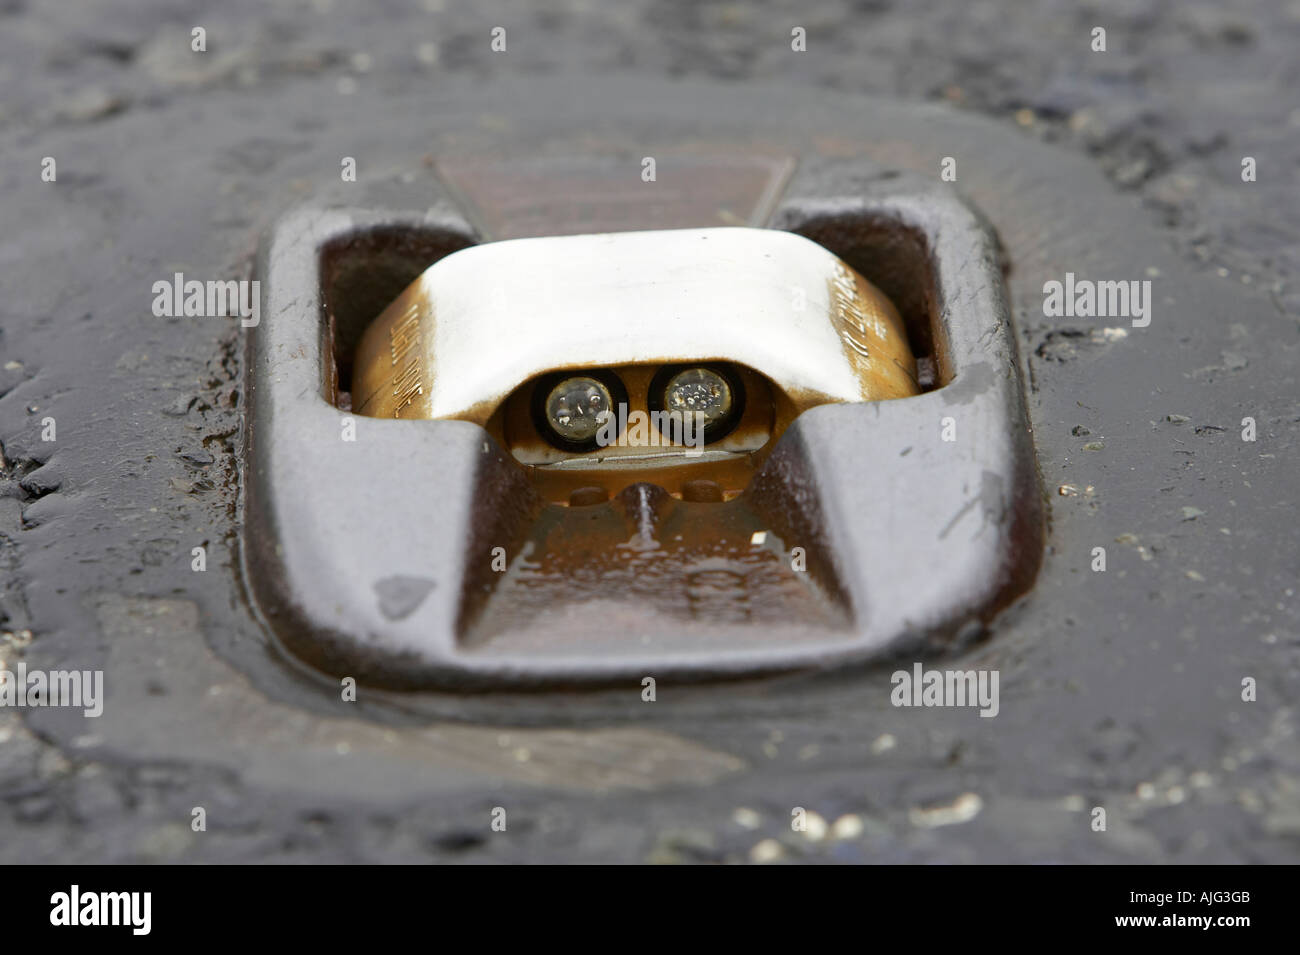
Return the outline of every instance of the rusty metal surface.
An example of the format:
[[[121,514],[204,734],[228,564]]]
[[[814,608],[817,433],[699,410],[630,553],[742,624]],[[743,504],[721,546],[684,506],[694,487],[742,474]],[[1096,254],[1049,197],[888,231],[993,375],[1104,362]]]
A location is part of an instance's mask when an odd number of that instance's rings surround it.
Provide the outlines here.
[[[437,174],[480,235],[488,240],[626,230],[631,222],[639,229],[675,229],[716,226],[760,226],[766,222],[795,166],[790,155],[763,155],[747,149],[727,152],[705,145],[703,153],[681,150],[666,154],[656,150],[653,182],[644,178],[643,158],[610,155],[582,148],[600,143],[598,139],[549,157],[439,156],[436,161]],[[629,177],[629,164],[643,170],[643,175]],[[662,167],[664,180],[657,179]]]

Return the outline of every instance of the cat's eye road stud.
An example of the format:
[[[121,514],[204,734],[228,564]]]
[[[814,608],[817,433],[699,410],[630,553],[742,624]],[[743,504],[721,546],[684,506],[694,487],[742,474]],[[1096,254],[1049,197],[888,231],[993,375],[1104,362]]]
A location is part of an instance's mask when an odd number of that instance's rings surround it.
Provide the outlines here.
[[[601,484],[611,496],[643,479],[658,484],[677,498],[688,480],[714,479],[728,500],[740,495],[791,421],[821,403],[883,400],[918,395],[917,370],[898,311],[881,292],[821,245],[791,233],[749,227],[520,239],[463,249],[434,264],[390,304],[362,336],[352,374],[352,405],[358,414],[401,419],[460,419],[482,426],[522,464],[544,498],[565,503],[578,485]]]
[[[1033,582],[1042,550],[1042,503],[1023,403],[1020,368],[994,239],[983,221],[945,189],[897,177],[862,195],[852,163],[830,164],[773,211],[770,228],[715,228],[552,236],[483,243],[460,216],[307,209],[285,217],[269,235],[260,255],[264,321],[249,339],[244,555],[252,592],[274,633],[294,655],[326,673],[397,689],[497,688],[725,677],[853,662],[982,626]]]

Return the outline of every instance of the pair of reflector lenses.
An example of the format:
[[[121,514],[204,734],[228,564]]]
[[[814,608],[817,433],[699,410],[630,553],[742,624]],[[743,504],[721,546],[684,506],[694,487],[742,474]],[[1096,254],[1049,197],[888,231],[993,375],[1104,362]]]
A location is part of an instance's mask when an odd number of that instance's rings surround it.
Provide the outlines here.
[[[619,404],[627,405],[627,391],[616,374],[602,370],[548,376],[537,384],[535,394],[535,413],[544,435],[560,449],[583,452],[597,449],[602,429],[610,415],[619,415]],[[702,428],[705,443],[718,440],[734,427],[743,405],[743,390],[737,375],[725,367],[716,365],[674,366],[659,369],[650,385],[648,403],[651,412],[668,412],[657,418],[666,434],[670,421],[689,422],[689,426]]]

